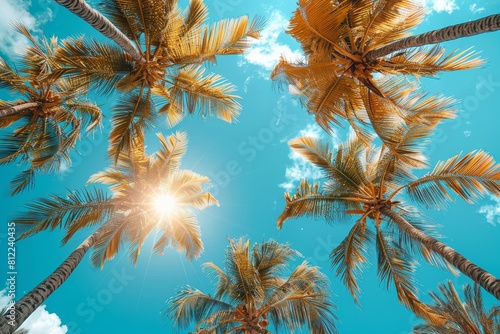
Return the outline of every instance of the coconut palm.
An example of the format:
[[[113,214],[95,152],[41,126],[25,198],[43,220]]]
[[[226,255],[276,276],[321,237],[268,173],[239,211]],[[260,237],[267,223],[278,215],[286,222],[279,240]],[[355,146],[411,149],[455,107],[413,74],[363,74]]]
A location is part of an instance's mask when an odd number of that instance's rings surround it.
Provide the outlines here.
[[[210,262],[203,264],[217,282],[213,296],[188,286],[170,299],[166,315],[173,319],[173,326],[178,329],[186,329],[192,322],[196,324],[196,333],[202,334],[231,333],[265,334],[272,333],[267,329],[272,323],[277,331],[280,327],[290,333],[299,328],[308,328],[311,333],[337,333],[334,322],[333,305],[329,300],[329,285],[327,279],[318,269],[304,262],[293,269],[291,274],[288,270],[289,263],[298,253],[285,244],[281,244],[273,240],[251,246],[249,241],[242,238],[238,240],[229,240],[229,246],[226,250],[225,268],[223,269]]]
[[[429,125],[395,129],[393,139],[407,156],[406,161],[402,161],[383,145],[379,150],[372,146],[367,148],[359,139],[354,137],[334,150],[330,150],[329,145],[316,139],[306,137],[290,140],[290,146],[307,160],[318,166],[327,180],[322,184],[312,184],[303,179],[294,196],[285,193],[286,205],[278,220],[279,229],[287,219],[304,216],[325,218],[330,223],[344,223],[349,217],[357,217],[347,237],[331,253],[332,264],[355,299],[360,289],[356,279],[361,273],[362,266],[367,260],[368,247],[374,245],[378,259],[378,276],[388,286],[394,284],[399,301],[416,313],[434,324],[442,322],[442,318],[418,300],[417,289],[413,281],[413,273],[416,267],[413,257],[420,256],[432,264],[450,264],[479,284],[495,297],[500,299],[500,280],[472,263],[454,250],[436,239],[431,225],[426,223],[418,208],[403,204],[403,193],[409,199],[431,208],[441,207],[451,199],[451,194],[455,193],[470,203],[486,192],[500,197],[500,165],[496,165],[492,157],[481,151],[475,151],[462,156],[458,155],[437,164],[433,171],[419,178],[413,177],[412,170],[426,166],[426,159],[421,153],[429,134]]]
[[[419,1],[412,0],[394,1],[361,1],[299,0],[299,7],[290,21],[288,33],[300,42],[308,62],[299,62],[283,58],[273,71],[272,78],[287,84],[296,86],[301,97],[309,112],[315,115],[317,123],[328,131],[342,119],[347,119],[356,130],[355,122],[359,113],[365,118],[365,108],[374,100],[381,99],[399,109],[400,99],[407,95],[406,88],[408,77],[432,76],[442,71],[450,71],[474,68],[482,63],[472,51],[454,51],[448,54],[438,45],[431,48],[422,48],[423,45],[439,43],[451,39],[500,29],[500,14],[490,17],[404,39],[424,19],[424,11]],[[368,115],[370,122],[374,123],[378,121],[377,115],[382,117],[391,110],[384,108],[380,114]],[[406,121],[406,114],[399,112],[398,116]]]
[[[115,88],[125,93],[113,109],[113,128],[110,134],[110,155],[117,158],[120,151],[128,148],[131,139],[152,124],[156,112],[166,115],[167,122],[171,127],[183,119],[186,113],[200,112],[203,117],[215,115],[226,122],[234,122],[239,112],[240,106],[234,93],[235,87],[217,74],[205,74],[204,62],[216,62],[216,56],[242,53],[249,45],[250,38],[258,38],[262,20],[258,19],[251,21],[246,16],[236,19],[224,20],[207,26],[208,10],[202,0],[191,0],[185,14],[177,7],[177,1],[142,1],[106,0],[101,3],[101,10],[120,31],[134,44],[140,55],[140,59],[123,52],[127,50],[100,43],[94,40],[76,39],[67,42],[59,55],[60,61],[65,64],[67,73],[89,80],[93,86],[103,92],[110,92]],[[83,6],[80,10],[82,16],[86,16],[87,10]],[[85,3],[82,1],[72,2],[76,6]]]
[[[500,306],[493,306],[490,310],[486,310],[482,298],[480,287],[476,283],[473,287],[468,284],[463,287],[465,302],[461,300],[452,282],[449,280],[447,285],[441,283],[438,287],[443,297],[431,291],[431,296],[434,302],[431,307],[448,321],[444,324],[439,326],[435,326],[431,324],[423,324],[413,327],[413,334],[496,334],[500,333]]]
[[[45,173],[58,171],[63,164],[70,164],[69,152],[73,149],[82,129],[88,132],[97,128],[101,123],[102,114],[97,105],[82,98],[87,92],[87,86],[80,80],[69,78],[63,78],[59,72],[60,66],[54,58],[58,46],[55,37],[49,41],[44,38],[39,42],[33,37],[25,26],[19,24],[14,27],[31,42],[17,64],[11,66],[4,60],[0,58],[0,88],[7,88],[17,99],[10,101],[0,101],[0,128],[5,129],[0,140],[0,164],[18,162],[30,164],[28,168],[22,172],[11,182],[12,194],[16,194],[34,184],[35,172]]]
[[[91,259],[93,265],[102,267],[106,261],[113,258],[122,244],[127,243],[129,247],[130,258],[135,264],[145,239],[153,231],[157,231],[158,238],[153,247],[154,252],[162,253],[165,247],[170,245],[185,253],[189,259],[199,256],[203,248],[198,224],[192,208],[202,209],[217,202],[210,193],[204,191],[203,184],[209,182],[208,178],[187,170],[179,170],[181,159],[186,150],[186,136],[182,132],[165,138],[159,133],[160,149],[150,156],[145,154],[142,138],[135,138],[132,150],[120,154],[117,166],[91,176],[89,183],[110,184],[111,196],[98,189],[73,192],[65,196],[52,196],[47,199],[40,199],[28,205],[28,211],[14,220],[17,224],[30,226],[29,230],[22,235],[23,238],[47,229],[66,228],[65,243],[77,232],[85,227],[100,226],[88,238],[83,241],[53,273],[15,304],[17,312],[15,321],[18,326],[58,288],[69,276],[89,249],[93,249]],[[12,333],[17,327],[6,324],[7,318],[2,318],[0,328],[2,333]]]

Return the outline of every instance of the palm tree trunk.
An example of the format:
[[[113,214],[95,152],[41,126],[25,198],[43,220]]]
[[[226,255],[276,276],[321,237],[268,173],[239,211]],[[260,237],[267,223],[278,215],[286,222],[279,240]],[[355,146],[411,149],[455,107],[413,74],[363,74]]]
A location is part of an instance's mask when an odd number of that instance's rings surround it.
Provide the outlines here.
[[[11,334],[57,289],[65,282],[83,258],[86,253],[95,243],[102,234],[113,228],[123,220],[120,219],[111,219],[104,224],[92,234],[82,242],[58,268],[42,282],[18,301],[14,305],[15,313],[15,319],[12,319],[6,315],[0,319],[0,333],[5,334]]]
[[[139,63],[144,61],[144,57],[139,53],[134,45],[127,36],[122,33],[116,26],[105,17],[86,3],[85,0],[54,0],[59,4],[65,7],[73,13],[84,20],[101,33],[114,41],[128,54],[132,57],[134,61]]]
[[[9,108],[2,110],[0,110],[0,117],[4,117],[9,116],[20,113],[30,108],[38,107],[41,104],[37,102],[27,102],[29,103],[24,103],[19,105],[13,106]]]
[[[496,14],[473,21],[455,25],[444,28],[431,31],[426,33],[401,39],[378,49],[371,51],[366,54],[366,62],[370,62],[394,52],[431,44],[435,44],[451,40],[475,35],[487,32],[495,31],[500,29],[500,14]]]
[[[474,264],[450,247],[439,241],[427,235],[423,232],[412,225],[396,212],[388,208],[381,208],[380,212],[387,216],[403,230],[407,234],[412,238],[419,241],[431,250],[438,254],[447,261],[454,266],[460,271],[482,287],[491,294],[500,300],[500,280],[478,266]]]

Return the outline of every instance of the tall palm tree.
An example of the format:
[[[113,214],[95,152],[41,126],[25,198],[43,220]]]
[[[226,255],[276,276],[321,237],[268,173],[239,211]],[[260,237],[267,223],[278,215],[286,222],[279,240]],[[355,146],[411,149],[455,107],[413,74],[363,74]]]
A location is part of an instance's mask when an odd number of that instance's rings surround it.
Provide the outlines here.
[[[159,236],[153,247],[154,252],[162,253],[164,248],[170,245],[185,253],[188,258],[198,257],[203,249],[198,223],[192,209],[202,209],[217,202],[211,194],[204,191],[203,184],[209,182],[208,178],[187,170],[180,170],[181,159],[186,150],[186,135],[181,132],[166,138],[159,133],[160,149],[150,156],[145,154],[142,138],[136,138],[131,150],[120,154],[117,166],[91,176],[89,183],[97,182],[110,185],[112,196],[108,195],[98,189],[73,192],[65,196],[53,196],[47,199],[40,199],[28,205],[28,211],[15,219],[18,224],[32,226],[22,237],[23,238],[47,229],[66,228],[65,244],[77,231],[90,226],[100,226],[88,238],[83,241],[53,273],[16,303],[16,326],[10,326],[4,316],[0,323],[1,333],[11,333],[65,281],[80,262],[88,250],[92,248],[91,263],[102,268],[105,261],[113,258],[122,244],[128,243],[130,256],[135,264],[145,239],[153,231],[157,231]]]
[[[250,247],[250,241],[242,238],[238,240],[229,240],[229,246],[226,250],[225,270],[210,262],[203,264],[217,281],[214,296],[209,295],[188,286],[170,299],[166,315],[173,319],[173,326],[179,329],[186,329],[192,322],[196,323],[196,333],[212,334],[221,333],[269,334],[268,326],[272,323],[277,331],[281,327],[290,333],[297,329],[307,327],[311,333],[337,333],[334,322],[336,318],[332,310],[334,306],[329,300],[329,286],[327,278],[318,269],[304,262],[296,267],[290,274],[287,268],[290,262],[298,253],[285,244],[281,244],[272,240]]]
[[[317,139],[306,137],[290,140],[290,146],[307,160],[320,168],[327,180],[322,184],[310,184],[303,179],[294,196],[285,193],[286,205],[277,222],[280,229],[286,220],[302,216],[321,217],[332,223],[344,223],[349,217],[357,217],[347,237],[331,253],[332,264],[355,299],[360,289],[357,282],[370,245],[375,246],[378,259],[378,276],[388,286],[393,282],[399,300],[418,315],[435,324],[442,322],[442,318],[418,300],[417,289],[413,283],[413,273],[416,267],[413,256],[421,256],[427,261],[434,264],[451,264],[500,300],[500,280],[472,263],[450,247],[437,240],[434,235],[432,225],[426,224],[423,216],[417,208],[404,204],[403,199],[407,198],[431,208],[440,207],[452,199],[450,194],[455,193],[470,203],[486,192],[500,197],[500,165],[496,165],[492,157],[481,151],[475,151],[462,156],[458,155],[436,165],[432,172],[418,178],[412,174],[412,169],[425,167],[425,157],[421,154],[425,141],[421,139],[429,137],[429,128],[423,125],[395,131],[394,139],[402,151],[406,151],[408,158],[404,163],[384,146],[378,149],[367,147],[356,137],[330,151],[329,145]]]
[[[420,3],[414,0],[388,1],[356,0],[358,1],[300,0],[287,32],[299,41],[307,58],[307,62],[298,62],[288,59],[282,59],[272,73],[272,78],[298,87],[301,97],[309,112],[316,116],[316,121],[327,131],[341,119],[346,119],[353,123],[358,113],[364,114],[364,109],[374,100],[381,98],[388,104],[398,108],[401,98],[407,95],[406,88],[408,77],[432,76],[442,71],[451,71],[473,68],[483,63],[471,52],[467,51],[460,52],[456,51],[446,54],[444,49],[437,45],[431,48],[421,48],[420,46],[437,43],[453,38],[468,36],[472,34],[500,29],[500,14],[483,19],[404,39],[424,19],[424,11]],[[368,114],[370,123],[378,122],[377,114],[372,115]],[[405,112],[396,114],[406,120]],[[398,39],[397,47],[390,43]]]
[[[13,195],[33,185],[36,172],[54,172],[59,170],[62,164],[70,164],[69,151],[73,149],[82,129],[87,132],[95,130],[101,123],[102,114],[100,109],[97,105],[82,98],[87,92],[87,87],[81,80],[61,77],[60,66],[54,58],[58,46],[55,38],[48,41],[44,38],[39,42],[33,37],[25,26],[19,24],[14,28],[28,38],[31,43],[22,55],[18,64],[11,66],[4,60],[0,58],[0,88],[6,88],[16,95],[16,100],[10,101],[0,101],[0,128],[4,130],[0,139],[0,164],[17,162],[28,163],[29,167],[18,175],[11,183]]]
[[[178,8],[177,1],[104,0],[101,4],[102,11],[109,17],[111,22],[134,44],[140,55],[141,59],[123,53],[124,50],[92,40],[76,39],[67,42],[59,55],[59,59],[66,67],[66,73],[90,80],[93,86],[103,92],[110,92],[114,87],[125,93],[113,110],[113,128],[110,134],[110,155],[117,158],[120,151],[128,148],[131,139],[152,124],[159,103],[158,113],[166,115],[168,124],[172,126],[180,122],[186,113],[200,112],[203,117],[215,115],[224,121],[231,122],[235,121],[240,109],[234,86],[217,74],[205,74],[204,62],[216,62],[216,56],[242,53],[250,44],[250,39],[259,37],[259,31],[263,22],[258,18],[250,22],[246,16],[236,19],[224,20],[207,26],[208,10],[202,0],[191,0],[185,14]],[[74,2],[75,6],[85,2]],[[87,12],[81,9],[82,16]]]
[[[496,334],[500,333],[500,306],[493,306],[490,310],[486,310],[482,298],[480,287],[476,283],[473,288],[468,284],[463,287],[465,301],[461,300],[452,282],[449,280],[447,285],[441,283],[438,287],[443,297],[442,297],[432,291],[431,296],[434,302],[431,307],[448,321],[444,325],[436,326],[427,323],[415,326],[413,329],[413,334]]]

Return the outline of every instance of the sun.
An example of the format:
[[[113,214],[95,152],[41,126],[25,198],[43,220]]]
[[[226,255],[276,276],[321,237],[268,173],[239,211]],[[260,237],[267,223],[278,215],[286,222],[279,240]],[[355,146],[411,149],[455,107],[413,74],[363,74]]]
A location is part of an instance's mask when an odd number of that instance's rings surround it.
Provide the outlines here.
[[[168,194],[163,194],[158,196],[157,196],[154,202],[154,206],[157,211],[158,212],[162,215],[168,215],[172,213],[176,209],[178,204],[175,198],[175,197],[172,196]]]

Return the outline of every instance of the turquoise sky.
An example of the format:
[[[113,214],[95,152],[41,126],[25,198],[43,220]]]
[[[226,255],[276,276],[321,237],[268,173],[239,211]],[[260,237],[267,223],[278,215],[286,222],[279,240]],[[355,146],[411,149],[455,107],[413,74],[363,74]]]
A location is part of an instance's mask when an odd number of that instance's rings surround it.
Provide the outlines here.
[[[356,305],[330,267],[328,254],[345,236],[349,225],[330,226],[321,221],[303,219],[288,221],[281,232],[275,228],[275,220],[284,206],[283,191],[296,185],[298,177],[318,178],[317,172],[290,152],[286,142],[299,135],[308,134],[328,138],[314,123],[314,119],[286,92],[279,92],[269,79],[270,72],[280,55],[300,56],[299,46],[283,30],[296,5],[296,1],[275,1],[207,0],[212,20],[243,15],[261,15],[269,19],[262,38],[246,56],[221,57],[210,69],[222,75],[237,86],[243,108],[238,124],[228,124],[216,119],[202,120],[199,116],[188,117],[173,129],[168,129],[164,120],[159,121],[155,130],[167,135],[175,131],[188,131],[189,145],[182,167],[209,176],[213,182],[211,190],[221,203],[220,207],[211,207],[198,213],[205,249],[202,258],[189,262],[171,248],[162,256],[150,255],[151,238],[145,246],[136,267],[132,266],[124,250],[101,270],[93,268],[87,256],[65,284],[55,292],[25,325],[35,334],[173,333],[170,323],[162,317],[167,299],[183,286],[189,285],[210,293],[212,286],[200,268],[203,262],[210,261],[222,266],[228,237],[248,236],[256,243],[270,238],[289,243],[311,263],[319,266],[330,277],[339,319],[338,330],[346,334],[407,334],[419,320],[399,304],[392,288],[387,291],[377,278],[374,256],[359,283],[362,289],[361,306]],[[456,97],[459,117],[439,126],[427,153],[432,165],[461,152],[482,149],[500,160],[500,110],[498,100],[500,92],[500,32],[453,41],[444,45],[448,49],[474,47],[487,62],[482,68],[445,74],[421,81],[427,91]],[[445,242],[471,260],[500,277],[500,200],[486,197],[473,207],[458,199],[444,211],[423,211],[439,225]],[[53,193],[60,194],[84,187],[88,177],[106,167],[107,134],[113,97],[97,99],[108,116],[102,134],[82,139],[77,146],[80,154],[73,154],[73,164],[59,175],[38,176],[36,188],[13,198],[8,195],[8,183],[20,170],[20,166],[2,166],[0,183],[2,216],[0,230],[1,254],[5,254],[7,223],[14,213],[22,210],[25,202]],[[36,33],[62,38],[83,34],[100,38],[92,28],[65,9],[48,0],[32,0],[31,5],[25,0],[3,0],[0,10],[0,54],[10,62],[22,47],[22,41],[5,22],[14,19],[22,20]],[[19,298],[49,275],[92,230],[86,230],[76,235],[72,241],[61,248],[62,231],[45,232],[17,243],[17,292]],[[426,1],[429,12],[418,33],[500,12],[500,1],[441,1]],[[451,279],[459,286],[470,281],[422,262],[417,275],[422,296],[447,279]],[[332,140],[338,143],[346,138],[347,130],[339,129]],[[152,133],[147,137],[148,152],[154,152],[156,142]],[[485,302],[491,306],[496,301],[485,293]],[[0,295],[0,303],[7,301],[3,290]],[[6,92],[0,92],[0,98],[7,99]],[[6,268],[5,258],[0,266]]]

